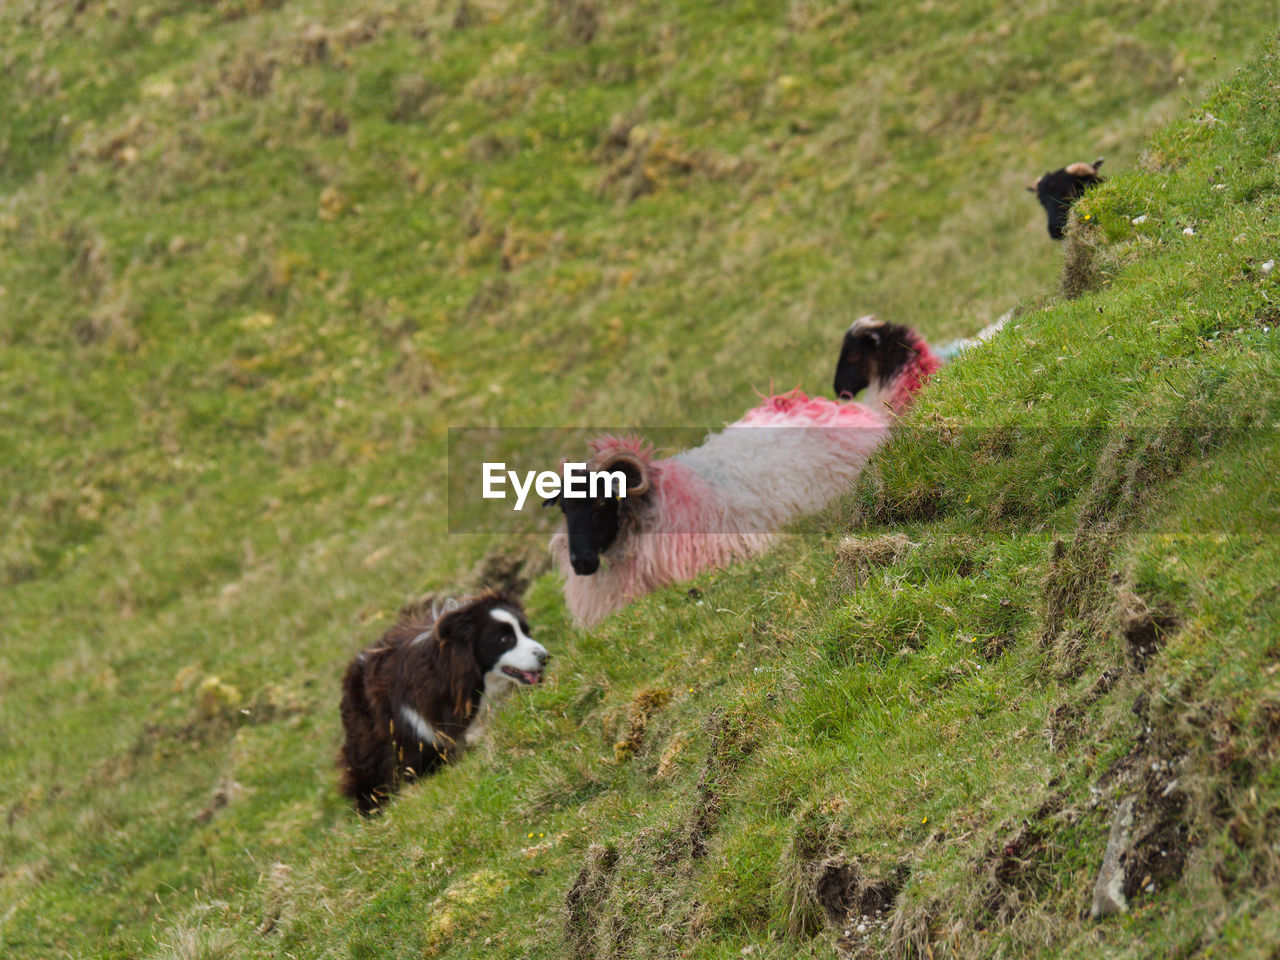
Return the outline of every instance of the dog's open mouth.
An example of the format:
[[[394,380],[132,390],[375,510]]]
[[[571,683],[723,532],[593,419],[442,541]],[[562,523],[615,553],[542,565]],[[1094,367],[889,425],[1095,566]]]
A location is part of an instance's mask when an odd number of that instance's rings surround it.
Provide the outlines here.
[[[535,685],[541,683],[543,676],[542,671],[524,671],[505,664],[502,668],[503,673],[521,683],[527,685]]]

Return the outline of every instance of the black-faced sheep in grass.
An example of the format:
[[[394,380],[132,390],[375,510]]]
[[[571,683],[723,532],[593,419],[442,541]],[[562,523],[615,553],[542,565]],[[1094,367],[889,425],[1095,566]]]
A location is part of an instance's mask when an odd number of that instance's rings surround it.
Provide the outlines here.
[[[553,559],[564,577],[567,606],[576,623],[589,626],[656,588],[764,551],[780,528],[796,518],[820,510],[846,491],[887,435],[891,424],[940,363],[925,342],[911,329],[865,317],[855,322],[844,338],[836,380],[836,394],[847,398],[867,387],[871,392],[865,404],[811,398],[798,391],[768,398],[697,447],[660,460],[639,438],[606,436],[595,439],[588,471],[621,471],[627,475],[627,495],[622,498],[551,498],[564,512],[565,522],[550,542]]]
[[[1103,181],[1097,172],[1104,161],[1101,157],[1092,164],[1077,162],[1055,171],[1047,172],[1026,189],[1036,194],[1047,215],[1049,236],[1056,240],[1062,238],[1071,207],[1078,198],[1090,187]]]

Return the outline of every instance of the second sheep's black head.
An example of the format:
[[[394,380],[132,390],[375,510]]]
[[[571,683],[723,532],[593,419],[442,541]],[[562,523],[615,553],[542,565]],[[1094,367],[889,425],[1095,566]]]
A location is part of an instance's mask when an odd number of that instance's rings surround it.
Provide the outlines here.
[[[1088,188],[1103,181],[1097,172],[1104,161],[1100,158],[1091,164],[1080,162],[1046,173],[1027,189],[1035,194],[1046,212],[1050,237],[1055,240],[1061,239],[1073,204]]]
[[[887,386],[895,375],[905,369],[915,354],[912,344],[917,339],[913,331],[905,326],[886,322],[873,315],[866,315],[854,321],[844,335],[834,377],[833,390],[838,400],[850,400],[867,388],[877,391]],[[882,402],[880,398],[868,396],[864,402],[869,406],[878,409]]]

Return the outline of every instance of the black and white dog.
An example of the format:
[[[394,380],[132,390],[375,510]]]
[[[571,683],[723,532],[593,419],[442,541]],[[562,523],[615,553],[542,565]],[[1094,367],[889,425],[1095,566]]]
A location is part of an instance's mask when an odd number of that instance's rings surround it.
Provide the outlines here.
[[[1101,158],[1091,164],[1080,162],[1046,173],[1026,189],[1036,194],[1047,215],[1050,238],[1057,240],[1062,238],[1071,207],[1078,198],[1088,188],[1103,181],[1098,172],[1103,162]]]
[[[428,774],[460,752],[481,705],[493,703],[519,686],[540,684],[550,654],[529,636],[529,625],[520,604],[493,591],[459,601],[452,600],[390,628],[379,642],[355,656],[344,676],[341,711],[346,738],[337,760],[343,771],[341,789],[364,814],[372,813],[400,782]]]

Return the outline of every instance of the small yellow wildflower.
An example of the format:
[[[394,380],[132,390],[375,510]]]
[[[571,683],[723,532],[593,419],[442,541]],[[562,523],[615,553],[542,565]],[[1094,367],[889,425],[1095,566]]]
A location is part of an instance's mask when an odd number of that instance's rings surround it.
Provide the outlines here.
[[[927,823],[928,822],[928,818],[927,816],[922,819],[921,823],[922,825]]]

